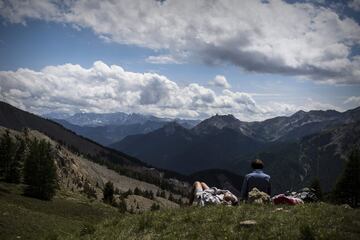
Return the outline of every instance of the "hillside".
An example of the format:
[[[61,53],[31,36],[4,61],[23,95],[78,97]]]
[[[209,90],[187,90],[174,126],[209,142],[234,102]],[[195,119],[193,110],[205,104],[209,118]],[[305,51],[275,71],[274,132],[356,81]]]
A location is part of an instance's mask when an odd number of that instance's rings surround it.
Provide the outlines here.
[[[91,201],[84,196],[79,194],[68,192],[60,191],[52,201],[45,201],[22,196],[22,186],[7,184],[0,182],[0,239],[56,239],[60,236],[64,237],[74,234],[79,234],[87,228],[93,228],[93,226],[109,218],[115,217],[120,215],[116,209],[108,205],[95,201]]]
[[[209,206],[205,208],[191,207],[169,210],[163,210],[138,214],[121,214],[115,208],[95,201],[91,201],[84,196],[74,193],[59,192],[52,201],[44,201],[21,196],[21,186],[0,183],[0,239],[7,239],[226,239],[277,239],[358,239],[360,235],[360,213],[358,209],[354,209],[344,206],[338,206],[321,203],[293,207],[283,206],[242,204],[236,207]],[[253,220],[257,222],[253,225],[247,225],[245,220]]]
[[[27,133],[27,139],[33,139],[35,138],[39,140],[44,139],[52,145],[57,175],[58,191],[75,194],[81,194],[88,197],[94,201],[101,202],[103,195],[103,190],[106,182],[110,181],[113,183],[114,187],[119,193],[115,194],[115,199],[118,203],[120,200],[120,194],[130,190],[133,192],[136,188],[144,191],[152,192],[154,196],[158,191],[164,191],[166,199],[170,195],[170,192],[150,183],[129,177],[90,160],[83,156],[73,152],[69,149],[50,139],[50,138],[39,132],[32,130]],[[125,200],[129,202],[131,198],[131,203],[127,204],[128,210],[130,210],[132,205],[134,204],[143,210],[149,210],[153,203],[158,204],[163,208],[172,207],[178,207],[178,204],[171,202],[164,198],[158,197],[151,199],[145,199],[131,194]],[[22,133],[10,129],[10,135],[14,137],[23,137]],[[175,185],[185,184],[184,188],[188,189],[189,187],[187,183],[178,181]],[[0,126],[0,137],[7,129]],[[183,198],[182,196],[172,193],[175,199]]]
[[[4,102],[0,102],[0,125],[8,128],[21,131],[24,128],[28,128],[40,131],[56,141],[66,143],[66,144],[75,148],[82,153],[106,158],[117,163],[133,165],[141,165],[140,161],[119,152],[115,152],[102,146],[101,145],[90,140],[77,135],[75,133],[68,130],[59,124],[24,111],[14,107]],[[113,155],[111,159],[109,155]]]
[[[139,215],[128,215],[124,217],[114,217],[97,226],[95,232],[79,239],[200,239],[316,239],[332,240],[349,239],[358,239],[360,235],[360,214],[359,210],[349,209],[342,206],[335,206],[322,203],[291,207],[267,205],[241,205],[237,207],[231,207],[217,206],[202,208],[195,207],[172,210],[167,210],[155,212],[149,212]],[[78,239],[78,235],[75,234],[64,239]]]
[[[272,144],[255,155],[264,160],[266,164],[266,171],[272,176],[274,188],[282,192],[288,190],[296,190],[307,185],[316,178],[318,178],[324,191],[330,191],[333,187],[338,177],[343,170],[345,163],[350,151],[360,147],[360,122],[348,124],[328,129],[322,132],[304,137],[300,142],[287,143],[281,142]],[[241,159],[234,160],[233,168],[238,169],[243,169],[248,164]]]
[[[180,183],[176,186],[169,180],[172,176],[171,172],[162,171],[155,169],[135,158],[123,153],[103,146],[93,141],[80,136],[58,124],[54,122],[16,108],[4,102],[0,102],[0,126],[20,131],[26,128],[37,130],[46,136],[80,155],[84,156],[89,160],[94,162],[101,163],[106,166],[120,172],[124,175],[154,184],[158,186],[166,186],[177,190],[184,189],[184,183],[177,182]],[[168,178],[163,177],[166,172]]]

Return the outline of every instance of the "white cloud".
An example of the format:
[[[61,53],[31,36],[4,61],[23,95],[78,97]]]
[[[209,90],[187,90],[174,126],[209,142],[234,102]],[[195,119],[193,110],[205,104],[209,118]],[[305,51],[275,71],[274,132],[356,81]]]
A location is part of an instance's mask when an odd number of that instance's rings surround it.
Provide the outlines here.
[[[248,121],[257,120],[283,115],[288,115],[298,110],[336,108],[330,105],[322,105],[309,99],[302,106],[298,106],[276,102],[270,102],[260,105],[256,103],[251,94],[224,89],[219,95],[212,90],[195,82],[183,87],[178,86],[175,82],[162,75],[151,73],[139,73],[126,71],[121,66],[115,65],[110,66],[100,61],[96,61],[91,68],[84,68],[80,65],[68,64],[53,66],[48,66],[38,71],[22,68],[15,71],[0,71],[0,99],[28,111],[41,114],[49,112],[67,113],[84,112],[133,112],[156,115],[162,117],[205,118],[215,114],[233,114],[240,119]]]
[[[114,1],[81,0],[75,1],[38,1],[34,0],[22,1],[18,0],[8,1],[0,1],[3,6],[0,10],[0,15],[12,23],[25,23],[27,19],[42,19],[48,21],[63,22],[75,26],[92,29],[98,36],[109,41],[140,46],[153,49],[161,49],[170,53],[163,56],[152,57],[147,60],[159,63],[172,61],[164,56],[186,55],[188,61],[200,60],[212,64],[230,63],[249,71],[268,73],[277,73],[302,76],[315,81],[333,84],[344,83],[360,83],[360,61],[359,56],[352,56],[351,48],[360,43],[360,28],[358,23],[348,17],[341,17],[331,9],[309,3],[298,3],[292,4],[279,0],[273,0],[266,3],[259,0],[246,0],[242,1],[232,0],[213,1],[203,0],[168,0],[163,2],[157,1],[130,0]],[[353,6],[359,1],[352,1]]]
[[[146,62],[148,62],[154,64],[179,64],[182,62],[172,57],[174,56],[168,55],[161,55],[157,56],[148,56],[150,57],[146,58]]]
[[[348,6],[356,11],[360,11],[360,0],[351,0],[353,1],[349,1]]]
[[[211,85],[223,88],[231,88],[231,86],[228,82],[225,76],[221,75],[216,75],[214,79],[208,83]]]
[[[357,106],[360,106],[360,96],[352,96],[348,98],[344,101],[344,104],[349,104]]]
[[[228,91],[218,95],[212,90],[200,85],[193,83],[181,88],[176,83],[161,75],[153,73],[140,73],[125,71],[122,67],[115,65],[110,66],[100,61],[96,61],[91,68],[84,68],[79,65],[67,64],[56,66],[48,66],[39,71],[21,68],[16,71],[0,71],[0,99],[32,112],[38,113],[55,112],[72,113],[81,111],[88,112],[114,112],[119,111],[144,113],[167,117],[177,117],[196,118],[200,116],[208,116],[218,112],[233,112],[241,114],[242,110],[249,110],[257,112],[258,108],[249,94]]]

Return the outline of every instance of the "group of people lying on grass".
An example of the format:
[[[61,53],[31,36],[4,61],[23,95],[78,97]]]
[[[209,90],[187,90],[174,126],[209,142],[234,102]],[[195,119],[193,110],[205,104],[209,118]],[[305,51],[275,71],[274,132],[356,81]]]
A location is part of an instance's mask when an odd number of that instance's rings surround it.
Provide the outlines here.
[[[294,205],[304,203],[301,197],[294,196],[282,194],[277,195],[270,199],[271,193],[271,187],[270,176],[262,171],[264,165],[262,161],[257,159],[251,163],[253,171],[245,176],[244,181],[242,186],[240,198],[245,201],[252,200],[256,197],[255,202],[260,202],[262,203],[271,201],[276,204],[287,204]],[[239,199],[232,193],[228,190],[224,190],[213,187],[210,188],[205,182],[196,181],[193,185],[190,196],[189,203],[191,206],[194,203],[201,206],[210,205],[222,204],[227,205],[236,205],[239,203]]]

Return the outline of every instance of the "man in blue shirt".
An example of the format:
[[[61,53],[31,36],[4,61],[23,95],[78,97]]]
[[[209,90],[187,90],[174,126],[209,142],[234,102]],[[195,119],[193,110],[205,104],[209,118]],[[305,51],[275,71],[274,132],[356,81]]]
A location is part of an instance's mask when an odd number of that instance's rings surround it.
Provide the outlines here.
[[[271,194],[271,189],[270,176],[266,174],[262,171],[264,165],[262,161],[258,159],[257,159],[251,163],[252,168],[254,169],[252,173],[247,174],[244,179],[243,185],[241,191],[241,198],[246,201],[248,197],[248,193],[255,187],[259,190],[266,193],[270,196]]]

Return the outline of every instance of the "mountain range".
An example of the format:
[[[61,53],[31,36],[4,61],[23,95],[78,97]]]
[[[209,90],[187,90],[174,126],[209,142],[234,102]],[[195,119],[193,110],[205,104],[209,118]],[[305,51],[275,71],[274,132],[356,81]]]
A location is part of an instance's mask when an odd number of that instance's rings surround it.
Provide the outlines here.
[[[58,123],[80,135],[86,137],[106,146],[121,140],[126,136],[138,134],[144,134],[153,131],[162,127],[169,122],[175,121],[186,128],[191,128],[200,122],[199,120],[175,119],[165,118],[161,118],[150,115],[134,114],[136,113],[130,114],[120,112],[116,113],[77,113],[73,115],[63,115],[54,113],[42,115],[45,117]]]
[[[326,191],[330,190],[340,173],[348,152],[354,147],[359,146],[359,135],[360,107],[342,113],[333,110],[323,111],[300,111],[288,117],[278,117],[260,122],[243,122],[230,115],[216,115],[203,121],[191,129],[187,129],[176,123],[170,123],[161,128],[149,133],[129,136],[110,146],[114,148],[141,159],[151,165],[187,174],[208,169],[226,169],[242,176],[251,170],[249,166],[252,160],[259,157],[265,161],[266,169],[274,178],[274,189],[278,192],[290,189],[294,189],[307,184],[315,178],[319,178],[322,185]]]

